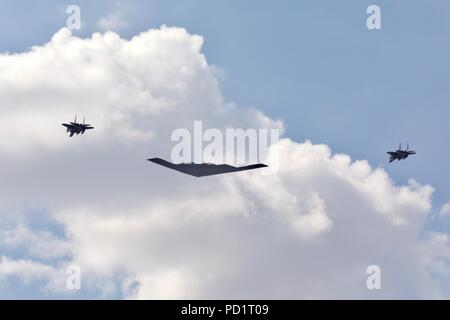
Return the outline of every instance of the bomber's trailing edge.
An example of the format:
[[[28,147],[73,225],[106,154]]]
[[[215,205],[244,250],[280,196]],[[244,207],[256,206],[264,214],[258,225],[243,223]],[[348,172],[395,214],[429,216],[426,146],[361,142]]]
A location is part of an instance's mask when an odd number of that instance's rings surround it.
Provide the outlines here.
[[[90,124],[86,124],[85,122],[85,118],[83,118],[83,123],[77,123],[77,116],[75,116],[75,118],[74,122],[67,123],[63,123],[62,126],[63,126],[67,129],[66,132],[70,132],[70,137],[71,137],[75,134],[85,134],[83,133],[87,130],[94,129]]]
[[[401,144],[400,142],[399,147],[396,151],[389,151],[386,153],[390,155],[389,163],[393,162],[394,160],[398,160],[398,161],[406,159],[409,155],[412,155],[417,153],[413,150],[409,150],[409,146],[408,144],[406,150],[402,150]]]
[[[259,168],[268,167],[264,164],[257,164],[240,167],[236,167],[229,165],[224,164],[196,163],[185,163],[175,164],[159,158],[152,158],[147,160],[168,168],[193,176],[198,177],[208,176],[234,172],[250,170]]]

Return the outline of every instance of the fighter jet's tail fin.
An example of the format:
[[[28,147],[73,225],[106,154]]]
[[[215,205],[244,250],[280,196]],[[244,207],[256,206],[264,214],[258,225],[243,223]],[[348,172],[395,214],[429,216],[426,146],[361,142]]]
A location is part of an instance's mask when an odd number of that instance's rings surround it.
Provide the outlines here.
[[[93,129],[90,124],[86,123],[86,118],[84,115],[83,119],[83,123],[82,123],[85,128],[89,128]]]

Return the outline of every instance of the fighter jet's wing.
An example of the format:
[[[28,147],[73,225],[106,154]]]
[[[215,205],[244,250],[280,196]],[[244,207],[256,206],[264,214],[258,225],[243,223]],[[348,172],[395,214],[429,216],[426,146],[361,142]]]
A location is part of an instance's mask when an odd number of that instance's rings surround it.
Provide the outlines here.
[[[64,123],[61,125],[67,128],[71,128],[72,126],[72,125]]]
[[[214,175],[233,172],[249,170],[265,167],[268,165],[262,164],[257,164],[240,167],[236,167],[224,164],[219,165],[202,163],[203,164],[190,163],[174,164],[159,158],[153,158],[147,160],[166,167],[192,176],[199,177]]]
[[[72,137],[75,133],[75,131],[71,131],[70,133],[70,137]]]

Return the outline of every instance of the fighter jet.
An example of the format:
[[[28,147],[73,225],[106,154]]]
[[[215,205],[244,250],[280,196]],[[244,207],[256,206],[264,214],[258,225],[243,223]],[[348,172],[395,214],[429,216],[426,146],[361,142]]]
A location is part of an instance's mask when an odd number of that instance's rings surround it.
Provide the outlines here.
[[[84,134],[85,131],[91,129],[95,129],[89,124],[85,124],[85,118],[83,118],[83,123],[77,123],[77,116],[75,116],[75,118],[74,122],[70,122],[69,124],[65,123],[64,123],[61,125],[67,128],[66,132],[70,132],[70,137],[71,137],[75,134]]]
[[[174,164],[159,158],[146,159],[147,160],[168,168],[190,175],[197,177],[216,175],[226,173],[242,171],[255,169],[264,167],[268,166],[264,164],[257,164],[240,167],[236,167],[224,164],[218,164],[203,163],[199,164],[195,163],[188,163]]]
[[[409,146],[408,144],[406,150],[402,150],[401,144],[400,142],[398,150],[394,151],[390,151],[386,153],[390,155],[389,163],[393,162],[394,160],[398,160],[398,161],[406,159],[409,155],[412,155],[417,153],[413,150],[409,150]]]

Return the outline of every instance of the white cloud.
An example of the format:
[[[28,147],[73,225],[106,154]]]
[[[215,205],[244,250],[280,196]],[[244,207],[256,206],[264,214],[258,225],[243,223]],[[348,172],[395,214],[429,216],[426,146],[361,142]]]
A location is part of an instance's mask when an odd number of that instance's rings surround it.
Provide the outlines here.
[[[450,214],[450,203],[445,203],[447,204],[444,204],[441,208],[439,212],[439,215],[442,217],[446,216]]]
[[[40,283],[41,287],[39,288],[42,293],[54,293],[56,292],[61,293],[65,292],[66,278],[63,269],[54,267],[46,264],[26,259],[12,259],[2,255],[0,258],[0,288],[4,289],[9,284],[7,283],[16,279],[27,286],[31,286],[35,283]]]
[[[201,52],[203,39],[180,28],[162,27],[125,40],[114,33],[95,34],[89,39],[74,38],[66,28],[59,31],[48,44],[19,55],[0,55],[0,111],[4,117],[4,124],[0,128],[0,136],[13,138],[0,140],[3,157],[0,161],[0,213],[29,207],[43,209],[66,228],[65,240],[18,225],[7,230],[18,230],[17,236],[8,231],[1,232],[12,243],[37,242],[36,251],[22,253],[28,258],[43,257],[41,248],[53,251],[64,260],[70,254],[71,262],[80,266],[89,284],[108,295],[117,290],[129,298],[362,298],[446,297],[449,291],[436,280],[448,278],[448,239],[446,235],[425,232],[424,222],[432,207],[431,200],[433,188],[411,180],[408,185],[397,186],[381,168],[372,168],[367,161],[353,161],[345,154],[333,154],[328,146],[294,142],[286,138],[271,147],[269,158],[279,154],[281,168],[276,175],[262,176],[256,171],[199,179],[195,179],[148,163],[145,159],[151,156],[169,157],[172,145],[169,133],[180,127],[192,128],[193,120],[202,120],[206,127],[225,128],[270,128],[283,126],[255,109],[243,109],[225,101],[222,96],[215,71]],[[71,119],[74,114],[86,115],[96,130],[69,140],[60,123]],[[376,292],[366,290],[366,267],[376,263],[383,269],[382,291]]]
[[[70,256],[70,244],[66,241],[57,237],[50,231],[36,231],[23,224],[18,224],[11,228],[3,227],[0,231],[0,248],[11,250],[18,250],[20,249],[26,251],[29,256],[45,259],[58,258],[65,256]]]
[[[50,267],[37,263],[30,261],[24,260],[20,260],[16,261],[8,258],[4,256],[0,256],[0,279],[4,280],[3,279],[12,275],[17,275],[21,277],[25,282],[29,282],[33,279],[41,277],[50,277],[53,271]]]
[[[99,19],[98,24],[98,25],[102,30],[107,31],[117,31],[124,28],[128,25],[122,13],[119,10]]]

